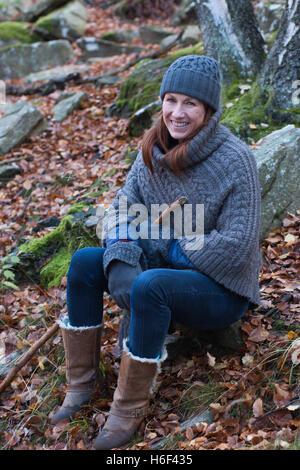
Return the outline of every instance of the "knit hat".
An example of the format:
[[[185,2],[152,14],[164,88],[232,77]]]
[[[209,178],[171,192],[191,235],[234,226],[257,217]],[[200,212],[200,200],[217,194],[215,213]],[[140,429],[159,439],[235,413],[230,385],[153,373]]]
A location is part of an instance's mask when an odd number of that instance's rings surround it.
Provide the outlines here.
[[[216,111],[219,106],[221,86],[220,79],[220,73],[218,63],[212,58],[206,56],[188,55],[180,58],[173,62],[165,74],[163,78],[160,90],[160,96],[162,101],[165,94],[169,92],[180,93],[196,98],[212,107]]]

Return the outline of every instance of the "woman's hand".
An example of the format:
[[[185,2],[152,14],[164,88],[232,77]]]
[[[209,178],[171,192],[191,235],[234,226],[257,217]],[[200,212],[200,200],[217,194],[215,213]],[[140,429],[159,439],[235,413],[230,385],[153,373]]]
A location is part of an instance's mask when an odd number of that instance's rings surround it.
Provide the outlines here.
[[[130,310],[130,294],[133,283],[136,278],[142,271],[140,264],[134,267],[124,262],[120,261],[113,261],[110,265],[108,269],[108,288],[111,295],[119,307],[125,309]]]

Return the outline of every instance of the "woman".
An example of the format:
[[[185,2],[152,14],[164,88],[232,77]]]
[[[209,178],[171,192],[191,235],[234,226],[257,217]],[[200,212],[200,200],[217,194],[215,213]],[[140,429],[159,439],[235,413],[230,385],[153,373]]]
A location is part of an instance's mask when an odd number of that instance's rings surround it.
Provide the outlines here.
[[[93,444],[95,449],[109,449],[119,447],[128,442],[146,416],[149,402],[161,364],[166,357],[164,343],[172,317],[181,323],[197,329],[214,329],[226,327],[243,316],[250,305],[259,305],[258,275],[259,271],[260,191],[255,161],[250,149],[219,122],[221,116],[219,67],[214,59],[204,56],[191,55],[178,58],[165,73],[161,86],[162,113],[158,123],[146,133],[142,143],[142,148],[129,173],[125,184],[116,197],[104,222],[106,243],[106,248],[86,248],[74,253],[68,275],[68,318],[61,323],[67,361],[67,394],[62,406],[52,419],[53,424],[64,417],[72,417],[77,410],[90,399],[97,378],[102,322],[102,297],[104,291],[108,291],[120,307],[130,310],[129,337],[124,340],[117,387],[108,419]],[[174,212],[172,221],[158,230],[151,209],[170,205],[178,199],[187,203],[179,209],[183,221],[192,225],[185,231]],[[185,208],[198,206],[204,208],[204,226],[198,227],[195,210],[185,220]],[[137,224],[133,216],[135,207],[147,209]]]

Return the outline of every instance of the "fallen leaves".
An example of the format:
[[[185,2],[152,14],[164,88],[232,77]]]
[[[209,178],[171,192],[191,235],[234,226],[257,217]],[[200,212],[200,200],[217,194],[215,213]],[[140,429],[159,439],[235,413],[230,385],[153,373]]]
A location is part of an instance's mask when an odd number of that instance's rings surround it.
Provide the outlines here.
[[[242,325],[245,347],[241,352],[224,353],[213,345],[198,344],[196,348],[164,365],[159,388],[144,430],[139,436],[140,441],[132,445],[132,449],[145,450],[168,436],[176,449],[188,450],[212,449],[217,450],[278,447],[284,449],[293,443],[299,431],[299,387],[298,383],[300,356],[300,287],[299,236],[300,214],[286,214],[281,227],[268,234],[262,243],[263,261],[260,277],[262,306],[247,313]],[[90,186],[101,184],[101,189],[93,202],[109,206],[116,190],[125,180],[129,167],[123,160],[125,149],[138,141],[127,135],[128,120],[105,116],[104,109],[114,101],[119,91],[119,84],[100,88],[84,85],[90,97],[83,107],[61,124],[51,123],[46,134],[31,138],[4,158],[17,160],[23,172],[9,182],[1,196],[0,255],[3,256],[17,245],[19,239],[32,237],[37,220],[54,216],[61,218],[77,199],[90,195]],[[0,431],[0,439],[6,449],[46,449],[61,450],[70,449],[85,450],[90,448],[92,438],[106,422],[114,391],[118,372],[117,334],[121,311],[113,302],[105,298],[104,309],[106,315],[100,368],[103,373],[104,388],[92,404],[81,411],[71,425],[68,420],[49,427],[48,415],[63,398],[65,391],[65,365],[61,334],[54,336],[22,370],[1,398],[0,418],[7,426]],[[14,354],[22,354],[66,308],[65,299],[66,278],[59,287],[45,293],[38,285],[23,286],[18,292],[6,292],[0,307],[1,332],[0,336],[1,358],[11,359]],[[126,24],[95,8],[88,32],[98,36],[109,29],[125,28]],[[181,426],[186,417],[209,409],[213,418],[213,423],[200,421],[183,429]],[[49,115],[59,92],[46,96],[38,106]],[[114,59],[91,65],[91,72],[98,74],[114,66]],[[241,95],[247,92],[249,84],[241,87]]]

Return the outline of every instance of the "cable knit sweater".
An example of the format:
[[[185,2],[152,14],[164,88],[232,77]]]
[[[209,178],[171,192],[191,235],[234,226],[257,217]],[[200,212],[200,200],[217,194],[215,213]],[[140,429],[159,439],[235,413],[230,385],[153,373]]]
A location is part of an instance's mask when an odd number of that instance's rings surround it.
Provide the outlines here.
[[[140,151],[128,174],[125,184],[118,193],[104,221],[104,239],[109,236],[112,226],[112,209],[118,207],[119,196],[126,196],[129,206],[137,203],[145,205],[150,212],[151,204],[170,204],[183,195],[189,204],[204,204],[204,242],[201,249],[187,250],[185,236],[177,240],[183,254],[195,269],[205,274],[232,291],[248,299],[250,304],[259,305],[259,285],[260,253],[259,242],[261,207],[259,179],[255,159],[249,147],[218,122],[222,112],[219,108],[210,121],[190,142],[186,159],[180,175],[176,175],[171,169],[161,150],[156,146],[153,151],[153,164],[155,171],[152,177],[144,162]],[[104,271],[107,275],[108,264],[113,260],[122,260],[134,266],[139,262],[144,265],[144,269],[166,265],[153,266],[147,256],[147,252],[137,243],[117,241],[108,245],[104,255]],[[172,240],[155,240],[157,248],[167,266],[169,262],[169,252]]]

